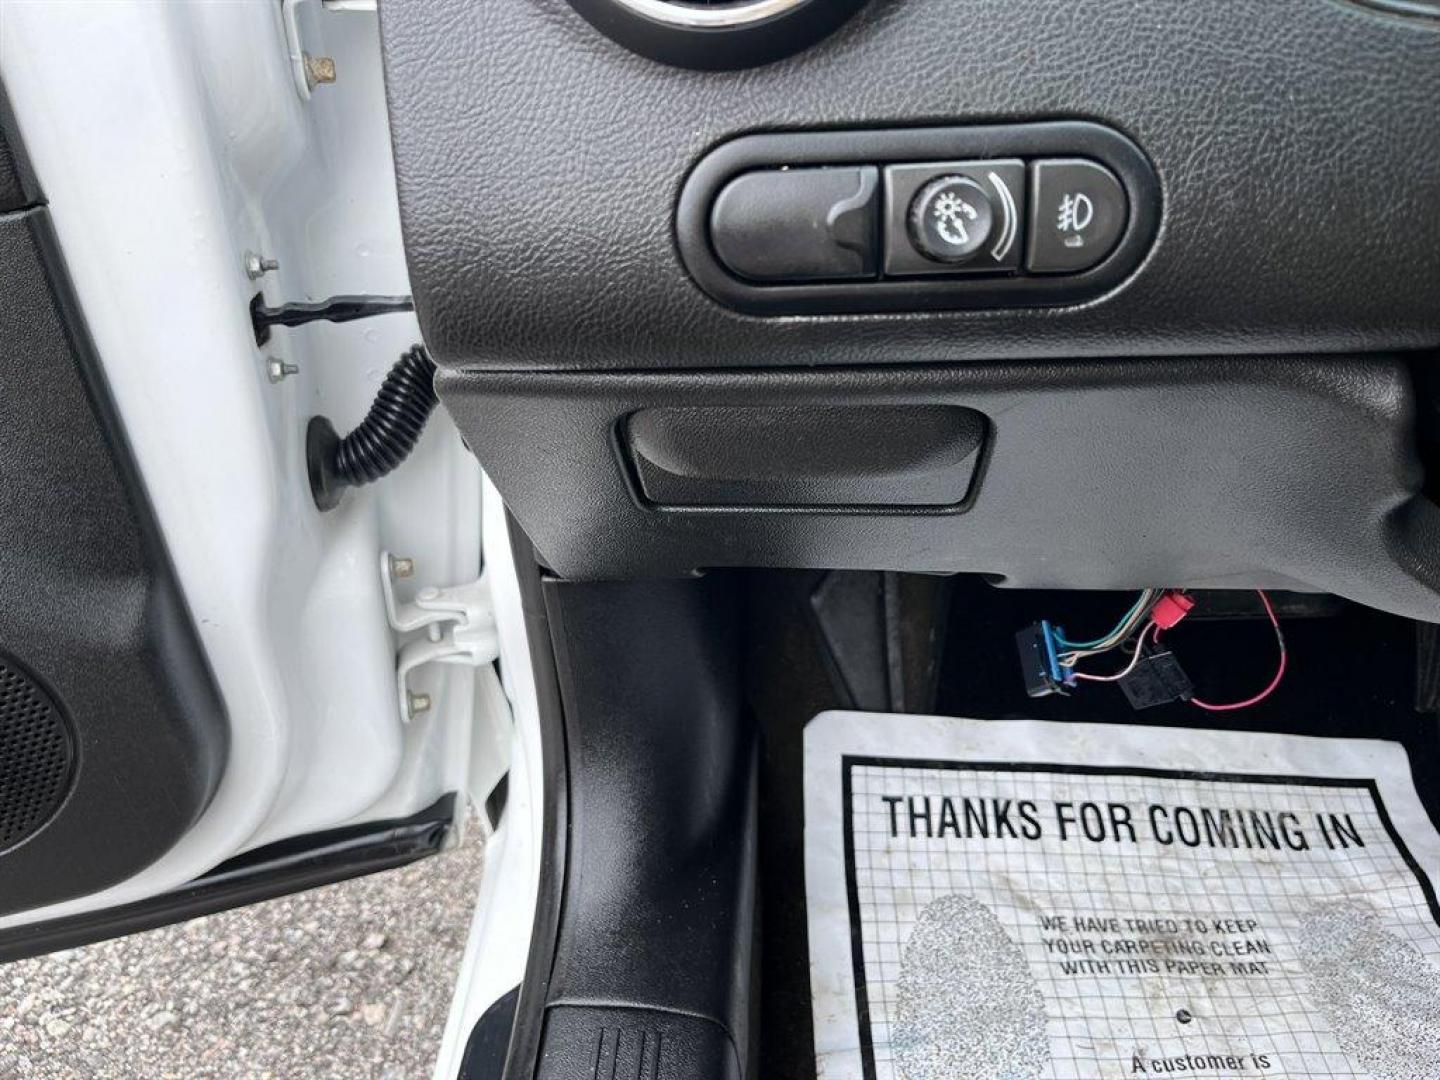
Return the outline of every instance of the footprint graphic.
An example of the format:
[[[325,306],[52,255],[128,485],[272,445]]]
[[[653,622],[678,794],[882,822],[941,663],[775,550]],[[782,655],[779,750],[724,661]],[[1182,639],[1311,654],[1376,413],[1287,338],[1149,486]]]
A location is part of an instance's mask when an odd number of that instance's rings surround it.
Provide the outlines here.
[[[956,894],[936,899],[922,910],[902,954],[896,1019],[891,1045],[902,1080],[1037,1080],[1051,1062],[1043,998],[1022,952],[988,907],[969,896]]]
[[[1385,929],[1379,916],[1372,910],[1344,904],[1331,904],[1315,908],[1299,920],[1299,943],[1303,965],[1330,1027],[1348,1058],[1379,1080],[1433,1080],[1440,1075],[1440,974],[1412,944]]]

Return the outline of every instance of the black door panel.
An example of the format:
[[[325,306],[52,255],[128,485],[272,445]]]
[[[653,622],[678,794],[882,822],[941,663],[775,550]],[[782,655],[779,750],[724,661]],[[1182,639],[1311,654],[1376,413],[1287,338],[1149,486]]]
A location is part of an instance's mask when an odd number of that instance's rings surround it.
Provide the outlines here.
[[[5,353],[0,373],[0,428],[5,434],[0,469],[0,649],[46,692],[73,735],[71,770],[61,799],[21,844],[0,854],[0,915],[99,890],[141,870],[169,849],[203,812],[222,777],[229,731],[222,704],[108,396],[104,380],[68,286],[46,210],[40,206],[0,217],[0,337]],[[34,716],[0,700],[0,753],[8,763],[0,792],[0,818],[17,807],[52,764],[25,747],[34,739]]]

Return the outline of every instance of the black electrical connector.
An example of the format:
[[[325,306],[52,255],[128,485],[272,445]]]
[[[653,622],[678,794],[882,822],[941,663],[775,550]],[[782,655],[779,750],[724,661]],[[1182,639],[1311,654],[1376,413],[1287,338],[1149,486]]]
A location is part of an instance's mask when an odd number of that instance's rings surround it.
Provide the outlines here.
[[[1137,711],[1179,701],[1189,701],[1194,695],[1193,685],[1177,659],[1169,650],[1145,646],[1145,651],[1132,671],[1119,681],[1119,685],[1133,709]]]

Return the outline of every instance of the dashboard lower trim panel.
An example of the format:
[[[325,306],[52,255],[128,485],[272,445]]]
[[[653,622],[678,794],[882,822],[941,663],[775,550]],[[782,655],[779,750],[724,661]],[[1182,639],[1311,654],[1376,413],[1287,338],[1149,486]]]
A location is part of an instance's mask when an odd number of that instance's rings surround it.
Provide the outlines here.
[[[744,566],[984,573],[1026,588],[1270,588],[1328,592],[1411,618],[1440,621],[1440,509],[1424,495],[1415,434],[1415,391],[1406,359],[1374,358],[1167,359],[655,374],[441,373],[436,387],[499,490],[549,567],[564,577],[591,579],[685,575],[702,568]],[[986,418],[989,447],[962,514],[895,506],[806,508],[749,506],[655,507],[638,498],[624,458],[623,421],[642,409],[917,405],[961,406]],[[902,445],[909,435],[902,426],[886,436]]]

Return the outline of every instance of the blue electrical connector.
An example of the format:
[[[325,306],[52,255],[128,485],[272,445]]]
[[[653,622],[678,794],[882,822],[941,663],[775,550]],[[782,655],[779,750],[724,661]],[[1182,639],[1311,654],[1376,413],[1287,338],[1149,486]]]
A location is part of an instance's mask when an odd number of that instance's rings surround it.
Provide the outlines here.
[[[1027,694],[1032,697],[1041,697],[1065,692],[1066,688],[1074,685],[1073,675],[1060,662],[1059,658],[1064,638],[1063,631],[1043,620],[1018,632],[1016,639]]]

